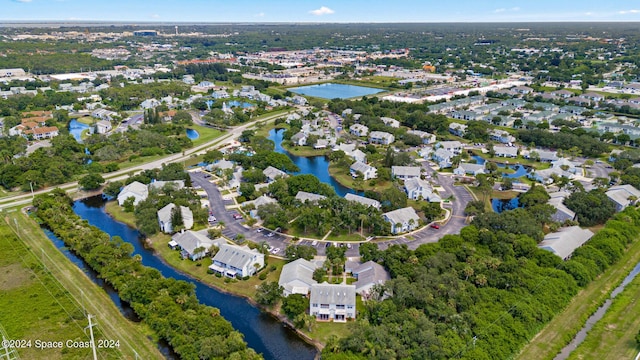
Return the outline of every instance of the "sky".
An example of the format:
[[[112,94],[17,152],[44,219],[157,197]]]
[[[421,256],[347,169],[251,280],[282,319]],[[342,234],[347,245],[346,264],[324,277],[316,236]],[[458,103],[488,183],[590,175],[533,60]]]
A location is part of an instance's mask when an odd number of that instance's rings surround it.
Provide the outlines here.
[[[159,22],[324,22],[328,23],[363,22],[490,22],[599,21],[640,21],[640,1],[622,0],[448,0],[260,0],[47,0],[0,0],[0,21],[43,21],[47,20],[64,21],[90,21]]]

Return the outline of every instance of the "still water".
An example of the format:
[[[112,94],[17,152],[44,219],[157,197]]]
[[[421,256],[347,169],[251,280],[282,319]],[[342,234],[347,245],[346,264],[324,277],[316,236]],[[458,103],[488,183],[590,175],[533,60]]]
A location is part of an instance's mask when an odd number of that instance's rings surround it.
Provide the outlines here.
[[[143,264],[157,269],[165,276],[194,283],[196,290],[196,295],[201,303],[218,308],[224,318],[231,322],[234,328],[242,333],[249,346],[263,355],[265,359],[287,359],[298,360],[313,359],[316,354],[316,349],[299,338],[296,333],[269,315],[262,312],[243,298],[221,292],[181,273],[162,262],[159,257],[154,255],[153,251],[144,247],[141,235],[138,231],[112,219],[106,212],[104,208],[105,203],[101,195],[74,202],[73,208],[75,213],[93,225],[112,236],[119,236],[125,241],[131,243],[134,247],[134,253],[141,256]],[[121,306],[118,298],[116,305]]]

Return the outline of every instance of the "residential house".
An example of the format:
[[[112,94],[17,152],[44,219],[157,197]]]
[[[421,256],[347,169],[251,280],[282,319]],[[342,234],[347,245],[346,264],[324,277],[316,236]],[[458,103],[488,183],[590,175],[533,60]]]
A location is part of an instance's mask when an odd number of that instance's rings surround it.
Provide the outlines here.
[[[560,168],[573,174],[576,174],[581,169],[577,167],[576,168],[575,164],[568,159],[566,158],[560,158],[556,160],[551,162],[553,168]]]
[[[398,179],[405,180],[416,178],[420,179],[421,173],[421,168],[417,166],[392,166],[391,171],[393,177]]]
[[[516,158],[517,156],[518,148],[516,147],[500,146],[494,146],[493,149],[495,153],[495,156],[500,157]]]
[[[537,181],[544,184],[549,184],[553,183],[553,177],[566,177],[572,180],[575,175],[558,167],[550,167],[552,168],[541,170],[536,170],[532,172],[527,175],[530,179]]]
[[[34,140],[50,139],[59,135],[59,129],[55,126],[48,127],[47,125],[43,127],[37,127],[22,131],[26,135],[31,135]]]
[[[121,207],[125,202],[129,198],[134,198],[133,205],[137,205],[141,201],[147,200],[148,194],[148,189],[146,185],[136,181],[135,181],[123,187],[117,197],[118,203]]]
[[[162,104],[156,99],[151,98],[153,99],[148,99],[143,101],[140,105],[141,108],[146,110],[147,109],[152,109]]]
[[[502,130],[492,130],[489,134],[489,136],[491,140],[499,142],[503,144],[507,144],[515,142],[516,138],[511,135],[507,132]]]
[[[381,117],[381,119],[384,124],[393,128],[399,128],[400,126],[400,122],[397,120],[392,118],[386,117]]]
[[[168,245],[172,248],[179,248],[183,259],[189,258],[194,261],[198,260],[206,256],[213,246],[218,247],[218,248],[227,243],[224,238],[219,238],[214,240],[209,239],[204,233],[187,230],[174,234]]]
[[[637,204],[640,199],[640,191],[631,185],[627,184],[627,185],[614,186],[608,189],[606,193],[607,197],[614,202],[616,207],[616,211],[620,211],[624,210],[628,206]]]
[[[251,276],[264,266],[264,259],[265,255],[247,246],[240,246],[228,244],[221,244],[217,253],[213,258],[213,262],[208,268],[216,273],[230,277],[246,277]]]
[[[531,152],[536,151],[538,154],[539,161],[544,162],[548,162],[550,163],[559,159],[556,151],[538,150],[532,150],[528,153],[530,157]]]
[[[390,275],[383,266],[373,261],[369,261],[364,263],[352,270],[352,274],[357,280],[354,284],[356,288],[356,293],[361,295],[363,298],[367,298],[371,293],[371,289],[376,285],[382,285],[391,278]]]
[[[432,158],[435,162],[437,162],[440,168],[448,168],[452,166],[452,158],[456,156],[454,153],[443,148],[439,148],[433,153]]]
[[[511,89],[518,94],[525,95],[530,94],[534,92],[534,89],[526,86],[518,86]]]
[[[407,207],[388,212],[383,214],[384,219],[391,224],[391,233],[395,235],[401,233],[411,231],[417,228],[419,225],[420,218],[412,207]]]
[[[354,124],[349,127],[349,130],[352,135],[360,137],[366,137],[368,134],[369,130],[367,126],[360,124]]]
[[[552,91],[551,94],[553,95],[564,99],[569,98],[575,95],[576,94],[572,92],[567,90],[561,89],[563,90]]]
[[[420,199],[431,202],[442,202],[441,198],[433,192],[433,189],[430,183],[424,180],[417,178],[413,178],[405,181],[404,184],[404,189],[409,199],[416,200],[420,200]]]
[[[366,154],[360,150],[356,148],[356,144],[348,144],[342,143],[337,146],[336,146],[331,150],[336,151],[342,150],[340,151],[342,151],[348,156],[352,158],[356,161],[366,163]]]
[[[570,195],[567,191],[560,191],[556,192],[549,193],[550,198],[547,203],[555,208],[556,212],[551,216],[552,220],[558,222],[563,223],[568,220],[575,220],[576,216],[575,212],[566,207],[563,202],[566,197]]]
[[[466,133],[467,126],[462,124],[456,123],[453,123],[449,124],[449,132],[454,135],[456,136],[463,137]]]
[[[579,97],[592,101],[596,102],[600,102],[605,100],[605,96],[594,92],[589,92],[579,95]]]
[[[356,202],[360,203],[364,205],[373,207],[377,209],[380,209],[381,205],[379,201],[351,193],[347,193],[344,198],[348,201]]]
[[[326,196],[321,195],[302,191],[298,191],[298,192],[295,197],[295,199],[303,203],[308,202],[312,203],[316,203],[321,200],[326,199]]]
[[[389,145],[395,141],[395,139],[394,135],[386,132],[376,131],[372,131],[369,135],[369,139],[371,143],[385,145]]]
[[[301,131],[292,136],[291,139],[291,140],[295,146],[302,146],[306,145],[307,139],[307,135]]]
[[[471,163],[461,162],[458,168],[454,169],[454,174],[460,176],[471,175],[476,176],[479,174],[485,174],[485,164],[477,164]]]
[[[577,248],[581,246],[591,238],[594,234],[588,229],[583,229],[578,226],[573,226],[571,227],[564,228],[557,232],[547,234],[542,242],[538,244],[539,248],[550,251],[564,260],[568,259]]]
[[[112,126],[110,121],[105,120],[101,120],[96,123],[95,128],[95,132],[98,134],[105,134],[112,130]]]
[[[353,177],[357,177],[359,173],[363,174],[363,180],[367,180],[377,178],[377,170],[375,167],[371,166],[359,161],[355,161],[350,167],[350,172]]]
[[[281,177],[285,178],[289,175],[283,171],[278,169],[271,166],[270,166],[263,170],[263,174],[266,176],[268,184],[276,180]]]
[[[157,211],[157,216],[160,228],[161,231],[165,233],[172,233],[174,230],[173,218],[173,214],[177,206],[171,203]],[[192,210],[187,207],[183,206],[179,206],[179,209],[181,216],[184,228],[188,230],[192,228],[194,223]]]
[[[422,143],[424,144],[428,144],[433,143],[436,141],[436,136],[432,134],[423,131],[417,130],[410,130],[406,132],[408,133],[406,134],[410,134],[418,136],[422,139]]]
[[[305,296],[309,294],[311,287],[317,283],[313,278],[313,273],[319,266],[303,258],[300,258],[283,266],[278,283],[283,289],[283,294],[285,297],[293,294],[301,294]]]
[[[348,319],[356,319],[356,285],[330,284],[324,282],[321,284],[312,284],[310,291],[310,315],[314,316],[319,321],[327,321],[344,322]]]
[[[152,181],[148,186],[149,190],[152,191],[162,191],[166,186],[170,186],[172,189],[177,190],[183,189],[185,186],[185,181],[183,180],[175,180],[171,181]]]
[[[454,154],[455,155],[459,155],[462,153],[463,149],[463,144],[459,141],[441,141],[435,145],[435,148],[438,149],[442,148]]]
[[[456,110],[449,113],[449,117],[453,118],[454,119],[471,121],[474,120],[479,120],[481,119],[483,115],[482,114],[467,110]]]

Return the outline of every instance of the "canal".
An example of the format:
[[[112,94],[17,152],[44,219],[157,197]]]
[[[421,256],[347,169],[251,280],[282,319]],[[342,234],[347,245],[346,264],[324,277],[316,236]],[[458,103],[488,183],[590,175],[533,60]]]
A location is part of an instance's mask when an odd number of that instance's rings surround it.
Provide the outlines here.
[[[112,219],[106,212],[104,207],[105,202],[101,196],[75,201],[73,208],[75,213],[93,225],[112,236],[119,236],[125,241],[131,243],[134,247],[134,253],[141,256],[142,264],[159,270],[164,276],[186,281],[195,285],[197,297],[201,303],[218,308],[224,318],[231,322],[234,328],[242,333],[249,347],[262,354],[265,359],[283,360],[292,359],[298,360],[313,359],[317,352],[315,348],[305,342],[293,331],[268,314],[264,313],[243,298],[229,294],[221,292],[181,273],[164,263],[153,251],[144,247],[141,235],[138,231]],[[109,292],[107,287],[107,292],[124,314],[123,305],[113,292]],[[64,244],[52,234],[47,234],[58,248],[63,248]],[[62,251],[75,263],[82,268],[81,259],[71,257],[73,253]],[[95,276],[90,276],[97,284],[102,285]]]
[[[359,194],[354,190],[342,185],[329,174],[329,160],[324,156],[303,157],[294,155],[290,153],[282,147],[284,129],[272,129],[269,133],[269,139],[275,142],[275,151],[279,153],[285,154],[299,167],[300,171],[294,174],[310,174],[316,176],[320,181],[328,184],[333,187],[338,195],[342,197],[348,193]]]

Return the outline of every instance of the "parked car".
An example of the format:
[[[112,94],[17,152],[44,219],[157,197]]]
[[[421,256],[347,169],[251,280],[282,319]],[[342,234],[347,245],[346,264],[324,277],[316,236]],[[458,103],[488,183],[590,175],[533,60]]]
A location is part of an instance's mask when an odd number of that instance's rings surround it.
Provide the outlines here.
[[[258,233],[261,233],[264,229],[263,228],[259,228],[255,231]]]
[[[436,223],[430,225],[430,227],[434,229],[438,229],[440,228],[439,224],[434,224]]]
[[[275,236],[275,233],[271,232],[266,236],[271,237]]]
[[[239,220],[243,219],[242,215],[238,213],[233,214],[232,216],[235,220]]]

